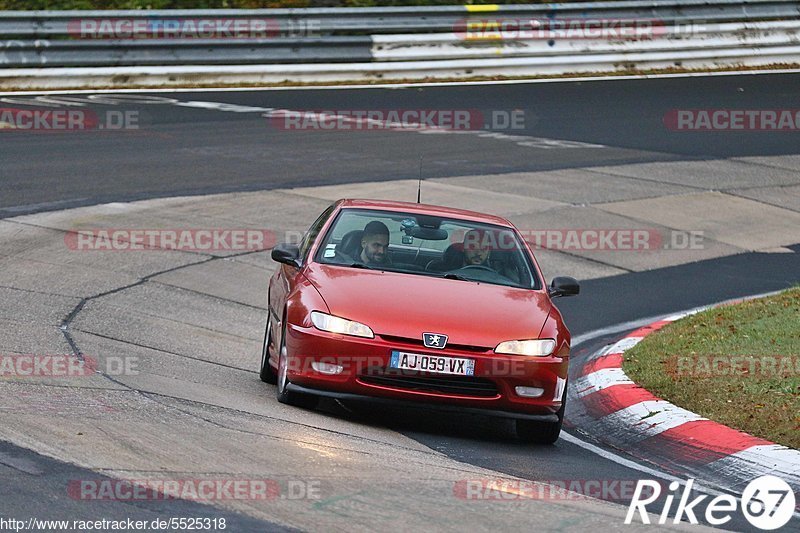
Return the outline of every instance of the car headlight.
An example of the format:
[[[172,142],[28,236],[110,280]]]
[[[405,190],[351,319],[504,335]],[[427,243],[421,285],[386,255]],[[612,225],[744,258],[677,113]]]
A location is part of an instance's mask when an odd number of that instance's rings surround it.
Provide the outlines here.
[[[522,340],[506,341],[499,344],[495,349],[495,353],[515,355],[538,356],[547,356],[552,354],[556,346],[556,341],[552,339],[539,339],[537,340]]]
[[[328,332],[368,338],[374,338],[374,333],[369,327],[361,323],[316,311],[311,312],[311,319],[314,326],[318,329]]]

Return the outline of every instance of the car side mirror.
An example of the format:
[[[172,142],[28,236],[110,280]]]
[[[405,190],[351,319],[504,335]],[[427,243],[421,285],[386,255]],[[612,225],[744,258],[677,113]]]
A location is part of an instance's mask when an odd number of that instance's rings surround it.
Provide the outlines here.
[[[550,297],[553,298],[557,297],[578,295],[580,291],[580,286],[578,281],[572,277],[562,276],[553,278],[548,292]]]
[[[301,268],[299,247],[295,244],[281,243],[272,248],[271,257],[274,261],[299,268]]]

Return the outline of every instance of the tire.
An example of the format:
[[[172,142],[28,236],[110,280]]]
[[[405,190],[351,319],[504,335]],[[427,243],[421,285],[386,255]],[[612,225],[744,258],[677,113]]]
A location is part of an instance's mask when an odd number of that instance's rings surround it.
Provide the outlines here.
[[[519,439],[526,442],[537,444],[552,445],[558,440],[562,428],[566,402],[566,391],[565,391],[561,407],[557,412],[558,422],[540,422],[524,419],[516,419],[516,432]]]
[[[292,392],[286,388],[289,384],[287,367],[288,367],[287,359],[288,355],[286,345],[286,336],[287,330],[285,317],[282,330],[280,347],[279,352],[279,365],[277,377],[277,391],[276,395],[278,402],[289,405],[309,409],[314,409],[320,401],[318,396]]]
[[[263,382],[275,385],[277,382],[278,376],[269,363],[269,346],[271,342],[271,320],[272,314],[268,308],[267,315],[267,320],[262,349],[260,373],[260,378]]]

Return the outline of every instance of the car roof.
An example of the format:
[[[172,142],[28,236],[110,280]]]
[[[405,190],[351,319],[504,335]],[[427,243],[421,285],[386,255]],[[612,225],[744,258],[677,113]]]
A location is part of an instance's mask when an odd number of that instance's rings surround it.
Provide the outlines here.
[[[341,199],[336,202],[343,208],[354,208],[387,211],[396,211],[454,218],[510,227],[514,227],[507,219],[498,216],[472,211],[435,205],[383,200],[361,199]]]

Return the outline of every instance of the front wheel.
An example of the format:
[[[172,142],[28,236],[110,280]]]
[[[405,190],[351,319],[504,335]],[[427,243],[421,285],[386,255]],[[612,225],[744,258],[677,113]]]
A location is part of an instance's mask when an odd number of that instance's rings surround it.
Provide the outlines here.
[[[516,432],[519,439],[529,443],[540,444],[554,444],[559,438],[563,423],[566,401],[566,391],[565,391],[561,407],[556,414],[558,418],[557,422],[541,422],[524,419],[516,419]]]
[[[267,312],[267,321],[262,348],[261,364],[260,369],[260,378],[263,382],[276,385],[278,377],[269,362],[269,347],[271,343],[271,319],[272,315],[270,309]]]
[[[284,320],[281,337],[279,356],[279,362],[277,380],[277,398],[278,402],[285,404],[303,408],[312,409],[316,407],[319,401],[319,396],[311,395],[288,391],[289,382],[288,377],[288,352],[286,346],[286,335],[287,333],[286,320]]]

